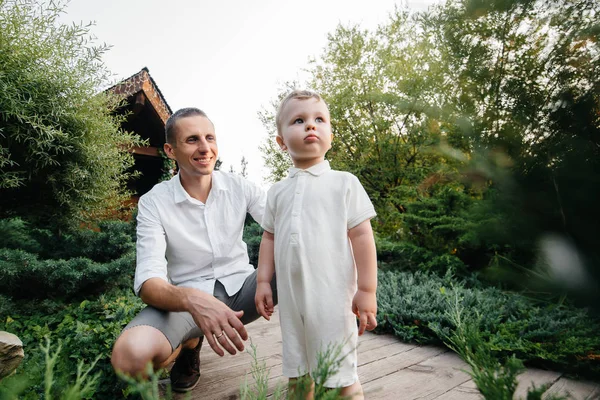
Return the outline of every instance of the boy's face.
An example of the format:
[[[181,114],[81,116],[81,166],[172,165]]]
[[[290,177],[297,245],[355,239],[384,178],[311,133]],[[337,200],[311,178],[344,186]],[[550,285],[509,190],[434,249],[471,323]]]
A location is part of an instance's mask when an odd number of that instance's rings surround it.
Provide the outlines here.
[[[307,99],[292,99],[285,106],[281,114],[281,121],[280,132],[276,139],[281,149],[288,152],[296,168],[305,169],[315,165],[324,160],[325,153],[330,149],[333,136],[331,129],[329,112],[325,102],[313,98]]]
[[[182,118],[176,122],[175,129],[175,144],[165,143],[164,149],[168,157],[177,161],[179,169],[181,174],[187,177],[196,177],[204,175],[210,175],[213,171],[218,155],[218,151],[214,126],[210,120],[202,116],[196,115]]]

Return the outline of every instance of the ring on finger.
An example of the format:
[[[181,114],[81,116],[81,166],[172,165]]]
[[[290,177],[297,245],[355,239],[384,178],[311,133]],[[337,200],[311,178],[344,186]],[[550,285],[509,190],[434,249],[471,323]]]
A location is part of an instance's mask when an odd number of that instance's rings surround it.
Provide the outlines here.
[[[217,340],[224,335],[224,331],[222,331],[219,335],[215,335],[215,339],[217,339]]]

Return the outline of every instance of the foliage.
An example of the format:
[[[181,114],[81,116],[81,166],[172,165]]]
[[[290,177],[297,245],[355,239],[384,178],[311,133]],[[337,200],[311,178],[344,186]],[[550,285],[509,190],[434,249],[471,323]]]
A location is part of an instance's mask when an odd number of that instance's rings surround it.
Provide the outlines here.
[[[477,387],[485,399],[496,400],[513,400],[518,383],[517,376],[525,370],[523,363],[513,355],[501,361],[494,357],[491,346],[481,337],[480,326],[481,316],[475,316],[468,312],[460,305],[461,301],[457,293],[448,293],[446,314],[450,321],[455,327],[449,335],[441,334],[443,341],[468,364],[471,369],[469,373]],[[528,391],[527,399],[541,398],[549,385],[536,388],[534,384]],[[565,398],[552,395],[544,398],[559,400]]]
[[[87,365],[98,360],[93,372],[98,374],[98,382],[95,392],[94,398],[116,398],[121,396],[124,385],[119,382],[113,371],[110,361],[110,355],[113,344],[125,325],[140,311],[143,305],[130,289],[114,289],[100,296],[73,302],[47,300],[18,301],[8,298],[2,298],[0,329],[16,334],[23,342],[24,348],[29,349],[22,364],[10,381],[25,381],[30,383],[19,399],[39,399],[44,393],[45,371],[38,367],[43,364],[44,352],[37,349],[37,344],[44,341],[49,337],[53,342],[61,341],[62,350],[59,356],[55,357],[55,387],[64,388],[76,380],[75,362]],[[10,380],[6,379],[0,383],[0,388],[7,388]]]
[[[260,120],[268,134],[264,141],[259,147],[262,154],[264,164],[270,172],[266,178],[266,182],[275,183],[287,176],[288,169],[292,167],[292,163],[287,152],[282,152],[276,142],[275,137],[277,136],[276,121],[275,122],[276,111],[281,100],[296,86],[296,82],[287,82],[284,86],[278,93],[276,97],[270,104],[268,108],[264,108],[258,114]]]
[[[248,383],[247,377],[240,385],[240,399],[245,400],[253,400],[266,399],[269,394],[269,379],[270,369],[267,369],[266,362],[265,360],[259,360],[256,345],[251,343],[250,347],[247,351],[252,357],[252,361],[250,374],[253,381],[252,385]],[[283,385],[277,385],[271,397],[274,399],[285,399]]]
[[[63,296],[69,297],[84,294],[96,293],[116,285],[129,286],[135,263],[134,244],[134,226],[130,223],[119,221],[103,221],[98,224],[98,230],[78,229],[65,232],[61,237],[45,229],[32,229],[20,219],[0,220],[0,286],[0,290],[7,295],[20,298],[41,298]]]
[[[90,25],[66,25],[58,23],[58,17],[66,5],[62,2],[40,2],[33,0],[3,0],[0,5],[0,122],[0,217],[19,216],[23,219],[59,229],[66,226],[77,226],[78,222],[110,213],[121,208],[128,196],[122,191],[129,176],[128,169],[134,162],[127,149],[139,143],[134,135],[121,131],[119,118],[113,113],[120,101],[106,92],[98,93],[99,88],[106,85],[109,76],[100,59],[108,46],[91,46]]]
[[[448,307],[445,293],[449,287],[461,298],[460,306],[481,317],[480,323],[481,337],[487,344],[495,357],[502,358],[514,354],[526,363],[544,368],[555,369],[596,379],[600,378],[600,365],[596,357],[600,349],[600,339],[596,333],[600,327],[600,321],[584,309],[536,302],[522,295],[482,286],[476,279],[458,280],[449,274],[443,277],[420,272],[412,273],[389,271],[379,271],[377,331],[393,333],[402,340],[423,343],[439,343],[456,327],[446,313]]]
[[[449,0],[416,15],[398,7],[386,22],[371,32],[355,25],[341,26],[329,35],[326,48],[310,65],[311,78],[303,86],[316,89],[328,101],[335,137],[328,156],[334,168],[350,171],[359,177],[377,209],[375,228],[381,239],[407,242],[405,253],[420,257],[445,257],[449,265],[463,264],[469,269],[481,269],[490,266],[523,270],[552,267],[566,275],[582,275],[580,282],[597,282],[593,285],[566,288],[574,292],[587,292],[586,304],[600,304],[600,251],[600,211],[595,200],[600,196],[597,171],[600,167],[600,47],[598,21],[600,2],[588,0],[501,0],[486,2],[475,0]],[[575,270],[569,262],[544,255],[543,241],[547,234],[557,235],[570,245],[585,274]],[[270,139],[262,148],[273,182],[281,178],[287,162]],[[274,109],[262,113],[262,119],[272,138]]]
[[[154,371],[152,363],[148,363],[145,372],[147,379],[137,379],[117,371],[119,378],[128,384],[128,386],[124,394],[127,396],[133,394],[139,394],[143,400],[160,400],[158,399],[171,400],[174,396],[170,384],[167,384],[165,394],[162,396],[159,386],[159,379],[164,371]],[[192,397],[189,391],[184,397],[178,397],[189,400]]]
[[[288,393],[278,384],[271,395],[268,384],[270,371],[266,366],[266,361],[258,359],[257,348],[253,343],[248,351],[252,357],[251,374],[253,381],[252,385],[249,384],[247,379],[241,384],[240,391],[240,398],[243,400],[260,400],[270,398],[278,400],[281,399],[306,399],[308,394],[313,390],[313,398],[320,400],[330,400],[341,399],[340,394],[341,388],[331,389],[323,386],[327,379],[338,371],[340,363],[344,356],[341,354],[342,346],[329,345],[326,349],[317,353],[317,367],[309,376],[308,374],[296,379],[292,388],[288,387]]]
[[[163,148],[158,148],[158,152],[160,157],[162,161],[161,175],[157,183],[171,179],[177,171],[177,165],[175,161],[168,157]]]
[[[39,397],[46,400],[50,400],[54,398],[64,400],[70,400],[91,399],[94,394],[99,378],[99,374],[91,376],[90,373],[94,368],[98,360],[98,358],[85,368],[82,360],[79,361],[74,383],[57,388],[56,383],[60,381],[54,374],[61,348],[61,343],[58,344],[56,350],[52,353],[50,339],[46,337],[46,345],[40,345],[40,349],[44,357],[45,363],[43,387],[44,395]],[[4,385],[0,386],[0,398],[8,400],[20,398],[24,391],[25,387],[19,383],[15,386],[15,382],[11,381]]]
[[[387,238],[377,238],[376,239],[377,256],[382,268],[387,270],[392,269],[398,271],[429,271],[443,274],[447,271],[452,271],[458,273],[465,272],[465,266],[459,258],[455,255],[448,252],[445,254],[437,254],[429,250],[414,244],[408,241],[392,241]]]
[[[132,275],[135,258],[134,253],[127,253],[123,257],[104,263],[99,263],[83,257],[71,258],[67,260],[41,260],[34,254],[18,250],[0,249],[0,289],[5,294],[21,298],[41,298],[63,296],[68,297],[83,293],[96,293],[118,283],[123,285],[125,280],[129,283]]]
[[[245,224],[243,234],[243,239],[247,246],[248,254],[250,262],[254,267],[258,266],[258,259],[260,244],[262,238],[263,230],[257,222],[252,221]]]
[[[598,304],[598,286],[600,279],[599,227],[600,215],[595,199],[600,195],[596,170],[600,167],[600,49],[598,16],[600,7],[597,2],[583,0],[508,1],[448,3],[424,19],[424,27],[440,45],[439,62],[454,71],[451,101],[469,122],[463,130],[472,144],[473,152],[467,166],[470,176],[490,187],[471,218],[477,228],[472,235],[487,243],[490,254],[501,251],[504,258],[494,260],[498,267],[515,271],[515,266],[551,268],[566,275],[586,275],[581,281],[597,283],[562,289],[588,293],[587,304]],[[543,243],[547,235],[557,235],[572,248],[581,265],[580,271],[571,265],[572,258],[548,257],[544,255]]]

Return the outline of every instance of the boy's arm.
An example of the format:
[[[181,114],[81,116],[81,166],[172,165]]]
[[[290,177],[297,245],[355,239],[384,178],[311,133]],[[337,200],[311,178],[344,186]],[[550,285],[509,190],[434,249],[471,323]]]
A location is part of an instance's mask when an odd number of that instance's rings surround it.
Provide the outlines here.
[[[271,284],[275,268],[274,263],[274,235],[268,231],[264,231],[261,242],[259,252],[259,256],[257,272],[257,286],[255,298],[255,303],[257,310],[265,319],[270,320],[270,317],[273,313],[274,308]]]
[[[369,218],[355,227],[349,230],[348,235],[352,245],[353,253],[357,268],[358,282],[358,290],[354,297],[352,304],[352,310],[356,314],[360,321],[359,330],[358,334],[362,335],[366,329],[373,330],[377,325],[376,317],[377,311],[376,291],[377,287],[377,266],[376,251],[373,233]]]

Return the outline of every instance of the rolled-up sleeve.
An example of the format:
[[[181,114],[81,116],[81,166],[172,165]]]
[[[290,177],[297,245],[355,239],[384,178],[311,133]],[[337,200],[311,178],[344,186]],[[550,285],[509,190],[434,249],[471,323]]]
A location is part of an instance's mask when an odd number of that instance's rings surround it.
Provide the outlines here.
[[[263,189],[256,185],[248,181],[244,180],[244,189],[246,198],[247,206],[247,211],[258,224],[261,224],[265,210],[266,198],[267,197],[266,193]]]
[[[136,258],[136,266],[134,282],[134,291],[138,296],[144,282],[151,278],[157,277],[168,281],[167,266],[167,261],[165,257],[166,245],[165,231],[161,222],[156,205],[142,196],[138,204],[137,227]]]

